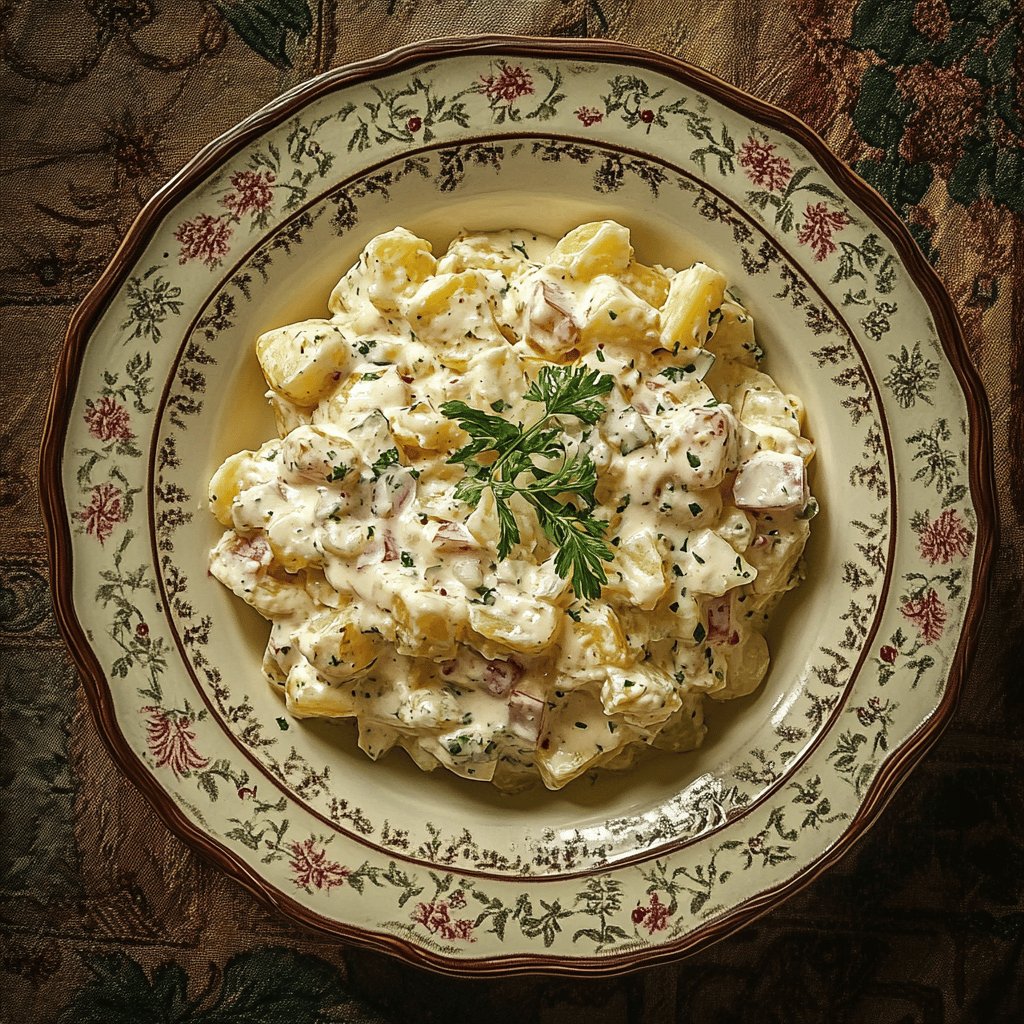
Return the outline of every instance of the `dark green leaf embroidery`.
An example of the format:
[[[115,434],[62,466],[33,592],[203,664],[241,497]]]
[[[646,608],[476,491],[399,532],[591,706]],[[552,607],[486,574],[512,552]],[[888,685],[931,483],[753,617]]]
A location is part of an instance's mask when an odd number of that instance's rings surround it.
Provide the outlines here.
[[[358,1024],[381,1024],[377,1014],[362,1012],[347,993],[337,969],[326,961],[285,948],[265,947],[235,955],[224,968],[219,992],[189,1000],[187,975],[177,962],[160,965],[149,980],[141,965],[123,952],[96,957],[87,962],[92,974],[58,1018],[60,1024],[136,1024],[141,1021],[159,1021],[174,1024],[312,1024],[328,1019],[342,1019]]]
[[[290,68],[293,64],[287,52],[288,37],[293,34],[300,40],[305,38],[312,29],[313,19],[307,0],[214,0],[214,5],[247,45],[266,60],[280,68]]]

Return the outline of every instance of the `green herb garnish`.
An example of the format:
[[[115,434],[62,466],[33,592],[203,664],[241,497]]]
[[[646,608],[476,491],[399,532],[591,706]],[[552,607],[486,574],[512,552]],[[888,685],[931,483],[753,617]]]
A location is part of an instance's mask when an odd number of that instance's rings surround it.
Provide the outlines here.
[[[385,469],[398,463],[399,459],[399,453],[397,448],[392,448],[383,452],[372,465],[373,476],[376,481],[383,473]]]
[[[475,507],[484,491],[490,488],[496,504],[499,526],[498,556],[503,560],[522,537],[509,501],[516,492],[531,505],[546,536],[556,546],[555,569],[562,578],[570,578],[576,597],[597,598],[607,578],[602,563],[614,557],[604,539],[608,523],[593,516],[597,478],[596,466],[586,454],[568,455],[563,430],[551,421],[556,417],[571,416],[593,426],[606,409],[600,398],[612,391],[613,377],[585,367],[543,367],[523,397],[527,400],[544,404],[544,414],[528,427],[510,422],[457,401],[443,403],[440,411],[469,434],[471,442],[452,455],[447,462],[464,466],[467,475],[456,486],[455,497]],[[561,464],[551,472],[535,464],[535,457],[561,460]],[[482,462],[479,457],[485,453],[495,456]]]

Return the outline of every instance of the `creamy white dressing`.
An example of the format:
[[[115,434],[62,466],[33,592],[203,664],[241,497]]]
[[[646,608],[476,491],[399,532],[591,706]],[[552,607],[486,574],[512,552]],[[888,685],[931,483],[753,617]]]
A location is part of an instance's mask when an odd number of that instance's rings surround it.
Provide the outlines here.
[[[296,716],[357,717],[361,748],[376,759],[398,744],[419,764],[516,789],[538,776],[553,790],[593,767],[627,767],[645,746],[689,750],[703,740],[702,697],[728,698],[752,691],[767,671],[764,621],[778,595],[795,585],[812,510],[805,470],[814,445],[802,436],[802,404],[756,368],[760,353],[749,314],[725,293],[724,277],[701,263],[681,273],[636,264],[625,228],[610,222],[582,226],[558,241],[515,230],[458,237],[438,261],[427,243],[400,228],[374,239],[331,294],[331,318],[287,326],[260,337],[257,347],[282,437],[228,459],[211,481],[211,508],[228,531],[211,555],[211,573],[273,623],[263,668]],[[499,560],[497,509],[488,490],[474,508],[454,497],[464,467],[447,461],[468,437],[440,408],[455,399],[515,423],[532,424],[541,410],[523,394],[547,363],[585,365],[615,380],[604,416],[593,426],[567,416],[559,420],[568,454],[591,458],[598,471],[596,516],[605,522],[612,558],[600,599],[580,600],[554,567],[555,550],[521,496],[510,499],[522,542]]]

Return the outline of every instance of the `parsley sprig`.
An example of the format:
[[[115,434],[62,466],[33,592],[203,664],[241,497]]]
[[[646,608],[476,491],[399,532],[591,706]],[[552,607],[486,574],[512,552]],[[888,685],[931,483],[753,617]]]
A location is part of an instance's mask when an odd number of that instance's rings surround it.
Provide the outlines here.
[[[466,476],[456,485],[455,498],[472,505],[478,504],[484,491],[490,489],[495,500],[499,524],[498,557],[504,559],[522,537],[509,500],[517,493],[532,506],[546,536],[556,548],[555,569],[562,578],[570,578],[576,597],[597,598],[607,579],[602,562],[611,561],[614,555],[604,539],[609,524],[593,515],[597,474],[594,463],[583,451],[570,455],[558,417],[572,417],[592,426],[606,409],[601,399],[613,389],[613,377],[585,367],[543,367],[524,395],[526,400],[543,404],[544,414],[528,427],[470,407],[462,401],[444,402],[440,411],[470,435],[470,442],[451,456],[448,463],[464,465]],[[535,459],[561,459],[560,464],[549,470],[536,464]]]

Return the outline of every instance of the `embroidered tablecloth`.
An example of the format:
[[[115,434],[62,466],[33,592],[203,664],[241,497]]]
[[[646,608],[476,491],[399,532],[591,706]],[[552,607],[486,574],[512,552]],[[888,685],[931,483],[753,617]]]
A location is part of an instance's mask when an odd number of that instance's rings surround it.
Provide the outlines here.
[[[777,4],[607,0],[533,0],[515,5],[469,0],[135,0],[0,0],[0,303],[2,398],[0,464],[0,1020],[23,1022],[251,1022],[257,1024],[498,1019],[532,1022],[898,1022],[1010,1021],[1024,1012],[1024,754],[1020,741],[1024,642],[1024,11],[1015,0],[783,0]],[[803,118],[898,210],[952,293],[992,405],[1003,539],[980,649],[953,724],[853,853],[794,899],[736,935],[677,964],[611,980],[451,980],[308,934],[274,914],[172,837],[104,751],[52,617],[35,462],[55,360],[71,312],[100,273],[143,202],[202,145],[287,88],[323,70],[428,36],[479,31],[613,38],[678,55]]]

